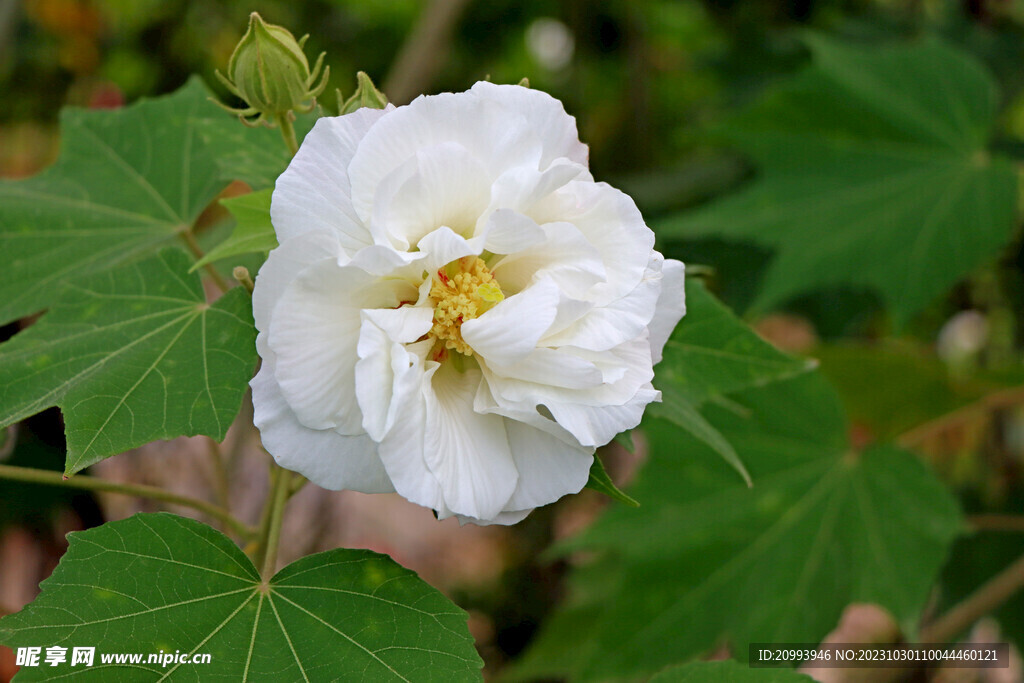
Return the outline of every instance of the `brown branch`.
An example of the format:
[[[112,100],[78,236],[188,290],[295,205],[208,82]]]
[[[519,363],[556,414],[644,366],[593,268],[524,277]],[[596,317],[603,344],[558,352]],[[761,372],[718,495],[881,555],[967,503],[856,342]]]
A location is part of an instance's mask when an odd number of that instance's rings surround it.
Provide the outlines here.
[[[237,519],[227,510],[207,501],[177,494],[158,487],[108,480],[86,475],[81,475],[65,478],[60,472],[0,464],[0,479],[111,493],[150,499],[190,508],[196,510],[225,523],[233,531],[243,538],[250,536],[253,532],[249,527]]]
[[[384,82],[383,91],[392,103],[404,104],[428,89],[433,79],[443,65],[452,31],[458,22],[469,0],[432,0],[424,8],[418,20],[400,50]]]
[[[980,531],[1024,532],[1024,515],[998,514],[980,514],[967,517],[968,524],[975,530]]]
[[[897,438],[897,443],[904,448],[914,448],[954,427],[967,423],[981,416],[998,409],[1010,407],[1024,403],[1024,385],[992,393],[974,402],[922,424],[904,433]]]
[[[980,587],[972,594],[921,630],[918,640],[923,643],[943,643],[948,642],[967,629],[979,619],[996,609],[1024,587],[1024,555]]]
[[[189,250],[197,260],[202,259],[205,255],[189,228],[178,233]],[[204,268],[221,292],[226,293],[230,287],[229,283],[225,280],[211,263],[206,263]]]

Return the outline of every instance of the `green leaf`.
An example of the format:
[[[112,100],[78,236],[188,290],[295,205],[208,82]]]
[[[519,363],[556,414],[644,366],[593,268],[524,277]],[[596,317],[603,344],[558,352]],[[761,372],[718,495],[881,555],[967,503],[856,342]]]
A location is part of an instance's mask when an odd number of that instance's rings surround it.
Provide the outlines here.
[[[572,664],[571,677],[589,681],[635,677],[699,655],[726,641],[737,658],[744,659],[749,642],[818,642],[835,627],[844,608],[852,602],[873,602],[887,608],[911,634],[947,552],[962,526],[956,502],[918,458],[888,445],[857,454],[848,450],[841,408],[829,386],[816,373],[749,391],[739,398],[747,414],[709,408],[709,421],[732,441],[757,484],[744,488],[713,451],[663,421],[646,424],[652,455],[630,491],[645,504],[634,511],[612,507],[586,533],[559,546],[563,552],[583,550],[598,554],[597,566],[614,582],[599,592],[573,585],[575,598],[566,609],[577,614],[592,610],[587,634],[572,634],[595,642],[591,656]],[[544,626],[533,650],[548,653],[564,634]],[[544,663],[528,653],[524,668],[545,675]],[[566,661],[560,661],[558,674],[565,674]]]
[[[670,421],[686,430],[689,434],[711,448],[740,475],[748,487],[753,485],[750,475],[736,451],[726,438],[702,415],[696,407],[679,394],[673,385],[668,385],[663,388],[663,403],[650,410],[651,416],[660,417]]]
[[[56,405],[63,411],[67,441],[66,474],[71,474],[102,459],[156,439],[203,434],[222,440],[238,409],[257,360],[250,297],[242,288],[234,288],[211,305],[207,304],[198,275],[184,276],[191,259],[180,250],[168,249],[148,260],[120,267],[66,286],[65,293],[41,320],[0,347],[0,426],[7,425]]]
[[[604,467],[599,457],[595,456],[590,472],[588,481],[585,487],[598,491],[619,502],[633,507],[637,507],[641,504],[621,491],[613,482]]]
[[[760,337],[708,291],[699,279],[687,278],[686,283],[687,312],[666,344],[663,361],[656,367],[660,382],[673,384],[679,396],[698,407],[714,397],[755,386],[760,386],[810,371],[816,366],[815,362],[782,353]]]
[[[757,180],[738,193],[701,210],[670,219],[658,226],[661,237],[711,236],[744,240],[777,249],[754,306],[762,310],[823,286],[845,285],[866,286],[879,291],[900,325],[970,271],[989,260],[1011,236],[1015,224],[1017,179],[1010,161],[987,151],[999,98],[993,80],[976,60],[933,39],[889,47],[853,48],[813,34],[807,38],[814,64],[727,125],[722,133],[754,158],[761,172]]]
[[[223,149],[217,160],[221,178],[226,181],[237,180],[243,181],[256,191],[273,187],[277,178],[288,166],[291,156],[278,128],[268,128],[264,126],[249,127],[218,109],[221,118],[198,122],[198,129],[205,140],[214,141]],[[301,144],[305,136],[321,115],[318,108],[313,112],[298,116],[293,124],[297,141]],[[232,124],[228,128],[222,124],[225,118]]]
[[[271,250],[278,246],[276,235],[270,217],[270,209],[272,189],[266,189],[257,192],[222,200],[221,204],[228,209],[235,219],[236,225],[231,235],[218,245],[192,266],[193,270],[212,262],[233,256],[261,252],[264,256]]]
[[[714,662],[696,662],[667,669],[650,679],[649,683],[720,683],[725,680],[734,683],[813,683],[814,679],[791,670],[781,669],[753,668],[734,661],[716,661]]]
[[[749,486],[750,477],[733,447],[699,412],[698,408],[711,399],[749,387],[762,385],[808,371],[814,367],[814,362],[783,354],[762,339],[708,292],[700,280],[689,277],[686,281],[687,313],[666,345],[662,362],[657,366],[655,384],[663,393],[663,401],[649,407],[649,414],[669,420],[682,427],[713,449],[737,470]]]
[[[5,276],[0,281],[0,324],[51,306],[60,283],[153,253],[188,228],[215,196],[226,186],[216,160],[225,150],[223,140],[213,135],[215,142],[205,142],[196,129],[222,133],[238,124],[208,101],[208,93],[198,78],[194,78],[173,95],[140,102],[121,110],[90,111],[66,108],[61,115],[62,149],[56,164],[38,176],[23,180],[0,182],[0,249],[5,255]]]
[[[265,584],[250,560],[226,536],[196,521],[165,513],[143,514],[68,536],[69,548],[51,577],[42,583],[40,596],[21,612],[0,619],[0,642],[10,647],[69,647],[96,647],[94,666],[22,667],[18,680],[49,680],[70,676],[83,681],[229,680],[292,681],[296,680],[453,681],[480,680],[480,662],[467,628],[465,613],[410,571],[371,551],[340,549],[305,557],[283,569]],[[209,664],[150,664],[144,658],[158,652],[210,654]],[[144,652],[143,663],[130,665],[102,664],[102,653]]]

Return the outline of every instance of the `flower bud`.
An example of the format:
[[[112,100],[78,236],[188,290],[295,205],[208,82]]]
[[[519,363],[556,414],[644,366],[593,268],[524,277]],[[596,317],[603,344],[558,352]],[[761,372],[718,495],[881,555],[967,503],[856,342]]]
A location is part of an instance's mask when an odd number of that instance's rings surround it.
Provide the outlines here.
[[[256,121],[274,121],[292,111],[309,111],[314,103],[314,98],[324,90],[330,70],[326,67],[319,78],[325,53],[320,54],[311,73],[302,47],[308,35],[297,41],[289,31],[282,27],[265,23],[257,12],[252,12],[248,29],[229,59],[227,79],[218,72],[217,76],[230,91],[248,104],[248,109],[231,111],[242,117],[257,115]]]
[[[337,91],[339,115],[349,114],[361,108],[384,109],[388,103],[387,97],[380,91],[376,87],[368,75],[360,70],[357,74],[357,89],[347,100],[342,100],[341,91]]]

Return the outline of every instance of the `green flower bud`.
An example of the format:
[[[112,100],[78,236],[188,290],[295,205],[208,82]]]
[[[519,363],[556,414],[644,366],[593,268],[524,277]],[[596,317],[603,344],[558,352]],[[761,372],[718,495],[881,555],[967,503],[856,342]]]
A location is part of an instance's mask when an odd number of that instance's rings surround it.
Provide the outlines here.
[[[340,90],[337,92],[339,115],[349,114],[361,108],[383,109],[387,106],[388,100],[384,93],[378,90],[370,78],[365,72],[359,71],[357,75],[357,89],[348,99],[343,101]]]
[[[257,116],[254,123],[263,121],[269,125],[294,111],[308,112],[314,105],[314,99],[325,89],[330,69],[324,67],[321,79],[320,74],[325,53],[320,54],[312,71],[302,48],[308,35],[297,41],[286,28],[265,23],[257,12],[252,12],[248,29],[229,59],[227,79],[217,71],[217,76],[230,91],[248,104],[248,109],[228,109],[241,117]]]

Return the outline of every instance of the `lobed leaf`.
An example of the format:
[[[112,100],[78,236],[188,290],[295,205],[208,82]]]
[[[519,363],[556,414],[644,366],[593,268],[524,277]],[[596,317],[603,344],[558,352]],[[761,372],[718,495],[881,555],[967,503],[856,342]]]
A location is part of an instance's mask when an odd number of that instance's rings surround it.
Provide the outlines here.
[[[740,400],[748,414],[709,409],[709,421],[730,438],[757,485],[743,488],[716,454],[676,428],[658,420],[646,424],[652,455],[630,492],[645,502],[638,510],[610,509],[592,528],[561,546],[563,552],[583,549],[599,553],[599,560],[586,570],[566,606],[559,609],[529,651],[521,668],[531,676],[558,674],[585,681],[631,678],[698,655],[725,641],[737,658],[745,658],[749,642],[819,642],[837,623],[842,610],[851,602],[877,602],[892,613],[911,634],[940,567],[962,524],[956,501],[918,458],[889,445],[858,454],[848,451],[843,413],[832,390],[815,374],[747,391]],[[583,655],[555,660],[549,670],[543,657],[567,637],[594,643]],[[594,573],[603,574],[603,584],[594,584]],[[565,623],[576,630],[570,635],[563,632]]]
[[[783,354],[761,338],[708,292],[700,280],[689,277],[686,282],[687,313],[665,346],[663,359],[656,369],[655,385],[663,393],[662,402],[651,406],[647,413],[673,422],[713,449],[735,469],[749,485],[750,477],[734,448],[699,412],[698,408],[709,400],[749,387],[762,385],[809,371],[814,367],[814,362]]]
[[[232,125],[226,128],[219,119],[209,119],[198,122],[198,129],[204,139],[216,142],[222,150],[217,159],[221,178],[228,181],[237,180],[244,182],[256,191],[274,187],[277,178],[287,167],[291,159],[291,155],[281,136],[280,130],[276,127],[272,129],[262,125],[249,127],[226,115],[218,109],[221,118],[226,118]],[[321,115],[321,110],[317,107],[313,112],[299,115],[293,123],[297,141],[300,145],[305,136]]]
[[[196,77],[174,94],[140,102],[120,110],[92,111],[66,108],[61,115],[62,146],[58,161],[43,173],[24,180],[0,182],[0,247],[6,258],[6,274],[0,281],[0,324],[37,312],[53,304],[61,283],[154,253],[163,245],[178,238],[226,185],[217,159],[228,150],[225,134],[238,124],[208,101],[209,92]]]
[[[68,448],[65,472],[68,476],[104,458],[157,439],[199,434],[222,440],[237,411],[256,364],[255,336],[250,297],[242,288],[234,288],[211,305],[207,305],[199,275],[185,275],[191,260],[183,251],[168,248],[155,257],[95,275],[65,287],[65,293],[37,323],[0,346],[0,426],[6,426],[55,405],[62,408]]]
[[[199,522],[165,513],[141,514],[86,531],[68,534],[69,548],[51,577],[42,583],[39,597],[20,612],[0,619],[0,642],[12,648],[61,646],[72,647],[96,647],[94,665],[22,667],[19,681],[52,680],[70,677],[84,681],[231,680],[235,681],[350,680],[399,681],[477,681],[481,664],[468,631],[465,613],[418,577],[386,557],[366,550],[339,549],[306,557],[288,566],[264,584],[252,562],[226,536]],[[103,653],[180,653],[211,655],[209,664],[136,664],[101,663]]]
[[[1012,235],[1016,213],[1017,179],[1011,162],[986,150],[995,119],[998,94],[991,76],[973,58],[934,39],[880,48],[854,48],[815,34],[806,37],[813,56],[813,65],[726,125],[722,134],[754,158],[761,173],[746,189],[704,208],[666,220],[658,227],[661,237],[711,236],[744,240],[777,250],[767,270],[754,308],[765,309],[822,286],[847,285],[871,287],[880,293],[900,325],[972,270],[993,257]]]

